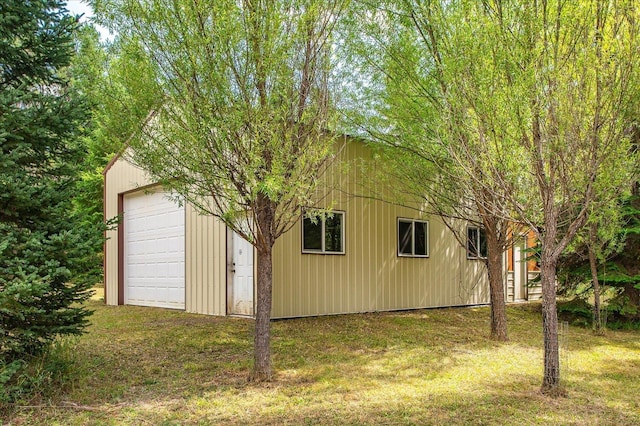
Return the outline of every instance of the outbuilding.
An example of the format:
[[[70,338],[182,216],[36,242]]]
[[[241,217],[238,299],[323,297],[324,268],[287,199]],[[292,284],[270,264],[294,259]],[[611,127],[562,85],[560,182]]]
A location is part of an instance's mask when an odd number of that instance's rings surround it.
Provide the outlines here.
[[[345,137],[339,143],[339,154],[324,176],[336,188],[326,200],[334,214],[315,221],[304,219],[302,211],[296,224],[276,242],[274,248],[272,318],[279,318],[452,306],[489,304],[489,291],[486,271],[482,259],[459,244],[452,233],[438,217],[421,213],[419,204],[410,208],[368,197],[354,195],[364,181],[367,168],[349,167],[345,173],[343,165],[372,161],[372,151],[365,143]],[[179,309],[202,314],[253,316],[255,303],[255,253],[252,246],[229,229],[216,217],[199,214],[194,207],[166,191],[143,171],[128,161],[126,155],[118,155],[106,166],[104,197],[105,220],[121,216],[117,226],[108,232],[105,247],[105,302],[111,305],[127,304]],[[524,300],[538,296],[527,284],[534,272],[525,259],[526,243],[524,239],[505,255],[505,293],[508,301]],[[469,238],[479,238],[479,232],[467,231]],[[463,231],[469,225],[461,220],[459,225]]]

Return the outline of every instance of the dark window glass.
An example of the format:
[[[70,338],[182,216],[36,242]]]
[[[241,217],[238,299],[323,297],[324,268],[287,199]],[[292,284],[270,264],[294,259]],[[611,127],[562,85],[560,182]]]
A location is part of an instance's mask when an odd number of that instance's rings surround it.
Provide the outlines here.
[[[415,250],[414,254],[418,255],[427,256],[427,223],[423,222],[414,222],[415,244]]]
[[[486,233],[484,229],[480,229],[479,236],[479,251],[480,257],[486,258],[488,253],[487,244]]]
[[[413,255],[412,227],[412,222],[408,222],[399,220],[398,223],[398,245],[399,253],[402,254]]]
[[[338,213],[334,213],[333,215],[325,218],[325,251],[330,252],[343,252],[342,239],[342,219],[343,215]]]
[[[322,218],[315,218],[315,223],[309,218],[304,218],[303,223],[303,249],[313,251],[322,251]]]
[[[467,247],[468,257],[473,258],[478,257],[478,228],[472,227],[467,227]]]

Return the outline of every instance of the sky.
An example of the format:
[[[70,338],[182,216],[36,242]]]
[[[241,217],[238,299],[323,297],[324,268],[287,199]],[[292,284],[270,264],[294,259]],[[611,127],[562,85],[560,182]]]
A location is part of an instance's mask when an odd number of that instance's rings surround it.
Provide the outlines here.
[[[82,0],[67,0],[67,4],[66,7],[69,12],[74,15],[82,15],[81,22],[91,21],[89,20],[94,15],[91,7]],[[102,42],[113,38],[107,29],[101,26],[93,24],[100,34]]]

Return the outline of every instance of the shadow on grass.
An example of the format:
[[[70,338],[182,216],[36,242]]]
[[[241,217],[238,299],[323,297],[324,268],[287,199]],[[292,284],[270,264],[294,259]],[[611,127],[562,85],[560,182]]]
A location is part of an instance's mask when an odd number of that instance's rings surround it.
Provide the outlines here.
[[[252,364],[253,320],[212,317],[158,309],[96,305],[96,315],[89,334],[81,339],[77,349],[77,369],[72,385],[58,396],[47,409],[17,411],[16,423],[115,424],[161,423],[288,424],[610,424],[639,424],[637,405],[625,393],[625,370],[638,380],[640,357],[632,357],[611,369],[605,367],[616,363],[607,358],[571,372],[567,382],[571,397],[554,400],[539,395],[542,361],[542,337],[536,312],[529,307],[509,307],[511,343],[502,344],[487,339],[489,308],[424,310],[408,312],[347,315],[274,321],[272,325],[272,349],[276,378],[273,383],[253,384],[246,381]],[[602,337],[576,331],[576,346],[584,352],[605,344],[637,351],[637,334],[613,334]],[[613,380],[612,392],[603,392],[592,378],[600,375],[604,383]],[[58,409],[70,404],[91,409]]]

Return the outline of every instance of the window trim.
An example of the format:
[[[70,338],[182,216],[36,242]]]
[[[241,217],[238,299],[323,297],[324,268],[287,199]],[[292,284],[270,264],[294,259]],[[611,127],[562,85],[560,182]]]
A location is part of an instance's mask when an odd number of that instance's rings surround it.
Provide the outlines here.
[[[466,230],[466,244],[465,248],[466,254],[466,258],[469,260],[486,260],[488,256],[482,256],[481,249],[482,246],[480,241],[481,237],[481,233],[484,232],[485,234],[485,241],[486,239],[486,232],[484,228],[480,226],[472,225],[467,225]],[[472,254],[469,250],[469,230],[476,229],[477,231],[476,251],[476,255],[472,255]]]
[[[430,246],[429,242],[430,236],[430,226],[428,220],[401,217],[397,217],[395,233],[396,233],[396,247],[397,257],[410,258],[430,258]],[[412,254],[401,253],[400,248],[400,237],[399,228],[400,222],[411,223],[412,243]],[[424,223],[426,227],[425,243],[426,253],[425,255],[419,254],[415,254],[415,223]]]
[[[324,238],[321,238],[321,250],[305,249],[304,246],[304,220],[308,218],[303,210],[301,221],[301,250],[302,254],[336,255],[342,255],[346,254],[345,228],[346,226],[346,211],[340,210],[332,210],[326,215],[337,214],[342,215],[341,226],[341,233],[342,251],[326,251],[325,230],[325,216],[318,217],[319,223],[321,223],[321,234]]]

